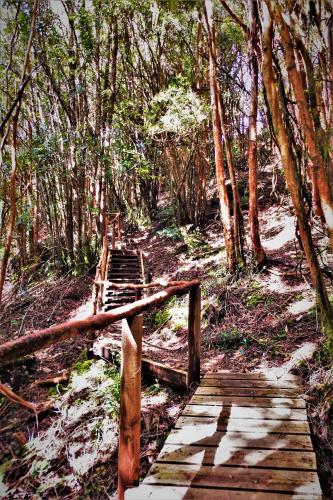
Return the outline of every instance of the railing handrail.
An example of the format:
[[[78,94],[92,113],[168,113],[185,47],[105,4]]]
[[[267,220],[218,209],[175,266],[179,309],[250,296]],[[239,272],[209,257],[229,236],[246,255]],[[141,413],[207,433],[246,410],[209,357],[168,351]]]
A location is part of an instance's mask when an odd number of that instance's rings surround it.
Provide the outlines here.
[[[113,212],[115,213],[110,213],[105,215],[105,219],[104,223],[105,235],[104,235],[108,240],[108,230],[110,225],[112,226],[111,233],[111,241],[112,249],[115,249],[115,246],[116,240],[121,241],[121,213],[119,212]],[[117,226],[117,235],[116,232],[116,224]]]
[[[192,289],[200,286],[200,281],[194,280],[179,285],[167,287],[163,290],[152,295],[129,304],[116,308],[109,312],[100,313],[87,316],[81,319],[69,321],[36,331],[16,339],[12,340],[0,345],[0,366],[5,366],[18,358],[43,349],[51,345],[59,342],[63,340],[78,336],[82,332],[94,330],[100,330],[113,323],[125,318],[129,318],[139,314],[153,306],[165,303],[171,297],[184,295]]]

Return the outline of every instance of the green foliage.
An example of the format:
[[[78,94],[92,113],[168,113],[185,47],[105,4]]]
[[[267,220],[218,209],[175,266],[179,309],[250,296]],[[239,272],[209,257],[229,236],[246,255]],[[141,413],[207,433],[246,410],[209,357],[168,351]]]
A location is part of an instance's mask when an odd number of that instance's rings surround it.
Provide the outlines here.
[[[80,38],[84,51],[87,57],[90,58],[92,54],[94,47],[94,42],[92,30],[92,23],[93,19],[92,17],[92,13],[82,6],[78,10],[78,19]]]
[[[161,388],[161,387],[157,379],[155,379],[155,382],[151,385],[149,389],[152,394],[156,394],[160,392]]]
[[[119,371],[114,367],[112,366],[105,369],[104,373],[106,377],[112,380],[112,383],[108,385],[104,393],[106,400],[106,405],[107,409],[114,418],[118,417],[120,409],[121,380]]]
[[[225,331],[223,330],[219,332],[215,338],[212,343],[212,347],[213,347],[219,350],[230,350],[239,348],[240,344],[246,340],[241,334],[236,326],[233,326],[230,331]]]
[[[186,228],[181,228],[180,231],[182,235],[184,241],[188,246],[190,250],[204,249],[208,249],[208,245],[206,241],[199,228],[195,228],[195,229],[191,231],[187,231]]]
[[[262,304],[266,306],[270,306],[274,303],[274,299],[272,296],[263,294],[260,290],[256,290],[258,291],[253,292],[246,297],[246,307],[249,309],[253,309],[259,305]]]
[[[162,91],[153,98],[149,108],[145,114],[145,128],[148,134],[152,136],[167,132],[184,136],[191,135],[202,128],[209,115],[207,106],[200,99],[190,88],[183,87],[172,85],[166,90]]]
[[[88,360],[78,361],[74,364],[74,368],[79,375],[80,375],[83,373],[88,371],[93,363],[94,363],[94,360],[90,360],[86,359]]]
[[[159,327],[163,325],[168,319],[170,315],[168,309],[164,309],[166,310],[159,311],[155,314],[154,321],[154,326],[158,328]]]
[[[174,223],[172,223],[172,224],[158,231],[158,234],[162,236],[170,239],[174,241],[178,241],[183,239],[183,237],[181,229]]]
[[[58,385],[49,388],[48,393],[49,397],[53,399],[54,399],[58,398],[61,394],[65,393],[68,388],[68,386],[63,384],[56,384]]]
[[[162,221],[167,220],[174,217],[174,207],[171,205],[167,205],[157,210],[156,210],[153,215],[156,220]]]

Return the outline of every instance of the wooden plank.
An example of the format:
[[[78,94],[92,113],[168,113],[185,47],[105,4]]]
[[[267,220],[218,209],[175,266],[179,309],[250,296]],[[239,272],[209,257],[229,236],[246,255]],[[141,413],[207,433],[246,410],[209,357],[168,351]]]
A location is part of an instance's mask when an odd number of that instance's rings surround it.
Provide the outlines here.
[[[207,372],[203,375],[203,379],[214,378],[227,380],[228,379],[255,380],[259,380],[263,379],[269,381],[269,380],[276,381],[292,381],[300,384],[301,380],[299,376],[287,373],[280,377],[279,377],[272,371],[268,370],[267,372],[259,371],[261,372],[251,372],[247,373],[243,372],[233,372],[227,371],[211,372]]]
[[[140,315],[122,321],[122,344],[121,367],[121,387],[120,406],[119,429],[118,473],[118,483],[119,499],[123,498],[124,489],[129,486],[138,484],[139,480],[140,458],[140,435],[141,413],[141,363],[142,341],[142,333],[143,317]]]
[[[166,441],[167,444],[190,444],[204,446],[220,446],[218,445],[241,448],[278,449],[302,451],[300,450],[312,451],[313,449],[310,435],[298,434],[267,434],[267,432],[228,432],[216,430],[216,424],[212,424],[194,428],[186,427],[172,430],[169,435]]]
[[[201,417],[181,416],[176,423],[176,428],[189,427],[193,428],[193,433],[197,427],[209,425],[215,426],[216,430],[232,432],[258,432],[259,429],[262,432],[276,433],[301,434],[310,434],[310,430],[308,422],[291,420],[276,420],[250,419],[224,418],[221,419],[208,417]]]
[[[252,467],[277,468],[283,469],[316,470],[316,458],[314,452],[299,451],[271,450],[251,449],[227,447],[222,444],[220,447],[209,447],[205,448],[201,446],[179,445],[165,444],[157,460],[159,462],[199,464],[206,465],[222,465]]]
[[[182,415],[187,416],[199,416],[204,417],[221,416],[219,417],[229,416],[232,418],[255,419],[269,419],[294,420],[307,421],[307,414],[305,409],[296,409],[280,407],[279,408],[265,407],[267,408],[253,407],[225,406],[208,406],[191,404],[192,400],[182,412]]]
[[[187,374],[185,371],[172,368],[153,361],[146,358],[142,358],[142,368],[144,374],[159,379],[162,383],[180,390],[185,391],[187,387]]]
[[[181,391],[186,391],[187,387],[187,372],[163,365],[142,356],[142,373],[145,375],[158,378],[161,383],[175,388]],[[119,348],[120,342],[115,339],[110,339],[111,345],[104,346],[100,348],[97,354],[103,357],[103,359],[113,361],[114,355],[119,353]]]
[[[312,494],[308,495],[303,493],[301,494],[295,493],[291,496],[290,494],[265,492],[246,490],[235,490],[225,489],[205,488],[166,486],[142,484],[140,487],[126,491],[125,496],[126,500],[144,500],[148,499],[153,500],[237,500],[290,500],[291,498],[294,500],[322,500],[321,494]]]
[[[248,489],[263,491],[270,491],[274,492],[279,491],[291,493],[297,492],[299,494],[319,494],[321,491],[317,473],[308,471],[303,471],[277,470],[249,468],[226,466],[218,466],[214,467],[202,465],[184,464],[171,464],[155,463],[151,468],[149,476],[144,480],[144,484],[172,484],[176,486],[198,486],[219,488]]]
[[[201,331],[201,293],[200,286],[189,289],[189,304],[188,327],[188,376],[187,383],[189,388],[194,383],[200,383],[200,353]]]
[[[229,406],[236,405],[240,407],[278,407],[296,408],[300,409],[306,407],[305,401],[299,398],[291,398],[273,397],[269,398],[265,397],[237,396],[211,395],[197,395],[197,393],[191,398],[191,404],[212,406],[217,405],[222,405]]]
[[[299,384],[295,382],[291,381],[274,381],[272,380],[268,381],[264,379],[254,379],[250,380],[242,379],[229,379],[209,378],[205,378],[201,380],[201,387],[238,387],[261,388],[287,388],[298,390],[296,391],[301,392],[301,388]]]
[[[253,388],[213,387],[203,387],[199,386],[196,392],[197,395],[222,395],[243,396],[268,397],[272,398],[281,397],[297,397],[299,392],[295,389],[273,388],[274,389]]]

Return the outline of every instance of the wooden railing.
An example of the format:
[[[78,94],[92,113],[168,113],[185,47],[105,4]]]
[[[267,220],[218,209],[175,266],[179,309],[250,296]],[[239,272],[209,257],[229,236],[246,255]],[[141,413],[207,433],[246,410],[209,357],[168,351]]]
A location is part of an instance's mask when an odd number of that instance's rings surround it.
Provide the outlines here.
[[[103,243],[101,256],[98,265],[97,264],[95,279],[93,285],[93,314],[96,314],[102,307],[103,296],[104,288],[104,283],[107,277],[106,274],[107,270],[108,252],[108,238],[106,234],[103,238]]]
[[[93,288],[93,314],[95,314],[101,310],[103,304],[104,288],[104,283],[107,279],[107,270],[109,254],[109,243],[111,238],[111,249],[114,250],[118,239],[119,243],[122,239],[121,232],[121,213],[111,213],[105,216],[104,223],[105,232],[103,236],[102,245],[102,251],[100,259],[96,269],[96,273]]]
[[[120,213],[111,213],[107,215],[106,228],[106,234],[111,237],[111,249],[115,249],[116,240],[121,241],[121,220]]]
[[[141,418],[140,410],[141,404],[142,343],[142,335],[143,329],[142,312],[154,306],[165,303],[173,296],[181,296],[189,293],[188,338],[188,349],[187,388],[200,381],[200,335],[201,313],[200,282],[196,280],[188,282],[174,282],[166,283],[165,289],[150,296],[105,313],[95,314],[82,319],[73,320],[31,333],[27,335],[8,342],[0,346],[0,367],[8,364],[20,357],[27,355],[69,338],[77,337],[81,333],[90,333],[99,330],[122,319],[121,374],[120,415],[119,422],[118,487],[118,498],[123,500],[125,489],[138,484],[139,480],[139,473]],[[162,283],[143,285],[131,285],[144,288],[151,288]]]

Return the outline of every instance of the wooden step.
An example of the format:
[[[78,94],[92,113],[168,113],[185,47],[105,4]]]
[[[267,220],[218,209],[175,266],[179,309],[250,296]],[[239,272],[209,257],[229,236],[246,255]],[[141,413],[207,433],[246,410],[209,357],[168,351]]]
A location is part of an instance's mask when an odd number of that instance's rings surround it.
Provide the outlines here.
[[[263,492],[243,489],[245,490],[220,489],[197,487],[190,487],[158,485],[143,484],[137,488],[130,489],[125,492],[125,500],[185,500],[183,499],[192,500],[292,500],[322,500],[321,494],[303,494],[293,493],[293,494],[270,492]]]
[[[140,284],[142,283],[142,279],[134,278],[133,279],[129,278],[118,278],[118,277],[112,279],[112,282],[122,284],[127,284],[131,283],[136,284]]]
[[[133,277],[140,277],[140,272],[138,271],[130,271],[120,270],[110,269],[108,275],[110,276],[123,277],[121,276],[126,277],[128,276]]]

